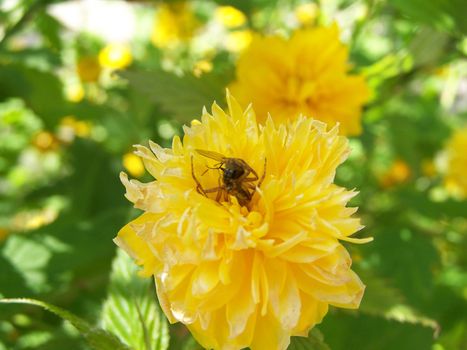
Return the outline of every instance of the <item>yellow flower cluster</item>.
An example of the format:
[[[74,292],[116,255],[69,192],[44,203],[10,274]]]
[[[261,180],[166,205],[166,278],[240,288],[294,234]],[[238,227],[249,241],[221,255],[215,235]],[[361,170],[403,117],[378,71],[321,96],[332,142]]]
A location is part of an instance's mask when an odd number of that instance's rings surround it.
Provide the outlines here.
[[[467,127],[465,127],[456,131],[449,140],[446,147],[447,163],[445,178],[445,185],[449,192],[461,199],[467,197],[467,175],[466,177],[467,169]]]
[[[247,19],[244,13],[237,9],[231,6],[219,6],[215,11],[215,18],[227,28],[233,28],[241,26],[246,23]]]
[[[125,68],[131,64],[133,58],[130,49],[127,45],[119,43],[111,43],[106,46],[99,52],[98,59],[101,66],[106,68],[113,69],[121,69]]]
[[[411,170],[409,166],[405,161],[399,159],[394,161],[388,170],[381,176],[379,180],[382,187],[387,188],[400,184],[408,181],[411,175]]]
[[[185,1],[177,1],[179,2],[166,3],[162,3],[158,8],[155,19],[151,40],[154,45],[162,48],[177,44],[181,42],[189,40],[194,34],[197,29],[199,28],[200,24],[192,10],[190,4]]]
[[[358,308],[365,288],[359,277],[351,270],[351,258],[339,241],[362,243],[372,240],[349,237],[362,228],[359,218],[352,218],[357,209],[345,206],[356,193],[333,184],[336,169],[349,155],[348,140],[339,134],[337,125],[328,130],[324,123],[303,117],[281,124],[268,118],[264,125],[258,125],[252,106],[245,110],[228,94],[228,112],[213,104],[211,114],[204,110],[200,121],[195,120],[190,127],[185,127],[183,140],[175,136],[170,150],[150,142],[150,149],[138,145],[136,154],[141,157],[147,170],[156,180],[147,183],[131,180],[122,172],[121,178],[126,188],[126,197],[144,214],[123,227],[114,241],[135,258],[145,276],[154,276],[160,303],[170,322],[185,323],[198,342],[207,349],[286,349],[292,336],[306,336],[311,327],[320,322],[328,310],[329,305],[346,308]],[[240,169],[226,165],[232,158],[244,165]],[[238,186],[229,187],[231,179],[239,179],[240,174],[245,174]],[[222,154],[217,161],[204,156]]]
[[[340,122],[340,132],[345,135],[357,135],[361,133],[361,123],[360,118],[362,107],[369,97],[369,90],[362,76],[349,74],[348,49],[339,41],[339,30],[336,24],[328,28],[324,27],[299,30],[288,40],[278,36],[256,36],[248,48],[241,56],[237,65],[237,80],[229,87],[241,104],[246,105],[251,101],[257,110],[259,121],[265,121],[269,112],[278,122],[291,118],[296,118],[301,114],[321,120],[332,126]]]

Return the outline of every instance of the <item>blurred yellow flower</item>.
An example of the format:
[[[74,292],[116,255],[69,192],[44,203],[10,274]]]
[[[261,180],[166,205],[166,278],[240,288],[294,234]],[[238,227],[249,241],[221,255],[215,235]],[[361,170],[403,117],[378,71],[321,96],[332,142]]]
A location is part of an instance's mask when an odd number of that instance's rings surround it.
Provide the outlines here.
[[[247,19],[244,13],[234,7],[230,6],[219,6],[215,11],[215,16],[216,20],[223,24],[226,28],[233,28],[241,26],[245,24]]]
[[[213,65],[211,61],[206,59],[204,59],[196,62],[193,69],[193,73],[196,77],[200,77],[203,74],[212,71]]]
[[[89,137],[91,133],[92,126],[90,122],[81,120],[77,120],[74,116],[64,116],[60,122],[58,132],[58,136],[61,141],[66,142],[71,142],[77,136],[84,138]]]
[[[84,89],[81,83],[76,84],[68,85],[65,91],[66,98],[71,102],[77,103],[83,100],[85,93]]]
[[[314,3],[309,2],[311,3],[305,3],[300,5],[296,7],[294,12],[297,19],[299,23],[303,26],[312,25],[314,22],[318,14],[318,6]]]
[[[192,10],[190,4],[185,1],[178,1],[180,2],[164,3],[159,6],[155,18],[151,40],[154,45],[162,48],[190,40],[200,26],[200,24]]]
[[[145,171],[144,165],[140,157],[132,153],[127,153],[123,155],[123,165],[125,169],[129,172],[129,174],[135,177],[139,177],[143,175]]]
[[[113,69],[122,69],[130,65],[132,61],[132,55],[130,49],[127,45],[118,43],[113,43],[106,46],[100,51],[98,56],[100,65],[103,67]]]
[[[97,57],[93,56],[84,56],[79,58],[77,64],[76,70],[79,77],[83,82],[96,82],[99,78],[101,72],[101,68],[98,61]]]
[[[0,242],[6,239],[10,232],[5,228],[1,228],[0,226]]]
[[[234,52],[238,52],[242,51],[247,48],[250,44],[253,38],[253,34],[251,30],[239,30],[228,33],[226,39],[225,46],[228,51]]]
[[[467,127],[465,127],[456,131],[451,137],[448,142],[445,150],[447,159],[445,179],[444,179],[447,190],[456,197],[462,199],[467,197]]]
[[[411,172],[410,168],[406,162],[402,160],[396,160],[386,172],[381,176],[380,181],[381,185],[387,188],[399,184],[406,182],[411,176]]]
[[[321,120],[332,126],[339,122],[342,135],[356,135],[361,133],[361,115],[362,105],[369,99],[369,90],[363,76],[348,74],[348,50],[339,40],[339,30],[336,24],[328,28],[323,27],[312,29],[306,29],[295,32],[289,40],[276,36],[264,37],[256,36],[247,50],[241,55],[237,64],[237,81],[231,85],[232,92],[243,105],[253,102],[260,121],[264,121],[269,113],[278,121],[297,117],[301,114]]]
[[[435,176],[437,173],[436,165],[432,159],[425,159],[422,161],[421,168],[422,172],[424,176],[431,177]]]
[[[351,269],[351,258],[339,240],[364,244],[372,239],[359,239],[349,237],[362,228],[359,219],[351,217],[357,210],[345,206],[356,193],[333,184],[336,169],[346,158],[349,152],[347,139],[339,135],[337,126],[327,131],[325,123],[301,117],[286,124],[275,124],[270,118],[262,128],[257,123],[254,111],[250,106],[245,110],[228,94],[228,112],[223,111],[217,104],[213,104],[211,114],[204,110],[200,121],[193,121],[190,127],[186,126],[183,141],[177,136],[173,138],[172,149],[166,149],[150,141],[150,149],[138,145],[136,153],[142,158],[147,170],[157,180],[147,183],[131,180],[122,172],[121,179],[126,188],[126,196],[143,214],[122,228],[115,239],[116,243],[130,254],[142,268],[141,275],[154,276],[160,305],[171,323],[184,322],[203,347],[211,349],[238,349],[249,347],[254,350],[286,349],[292,335],[306,336],[311,328],[322,320],[330,305],[353,309],[359,306],[365,287],[359,278]],[[208,170],[217,162],[206,157],[200,149],[242,159],[257,175],[250,174],[242,193],[235,191],[226,196],[223,190],[215,189],[229,173],[223,168]],[[249,201],[244,192],[250,193]]]
[[[43,152],[56,150],[59,146],[59,143],[56,137],[51,133],[47,131],[39,131],[33,138],[32,143],[35,148]]]

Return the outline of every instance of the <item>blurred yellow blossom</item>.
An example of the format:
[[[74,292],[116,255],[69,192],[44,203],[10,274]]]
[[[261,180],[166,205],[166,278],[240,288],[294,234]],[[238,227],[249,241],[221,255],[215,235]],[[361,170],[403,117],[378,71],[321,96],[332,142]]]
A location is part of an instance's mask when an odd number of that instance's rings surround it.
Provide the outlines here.
[[[467,126],[454,132],[447,144],[445,151],[447,159],[446,166],[445,176],[444,180],[447,190],[454,196],[462,199],[467,197]]]
[[[437,173],[436,165],[432,159],[425,159],[422,161],[421,168],[423,175],[427,176],[428,177],[432,177],[436,175]]]
[[[100,65],[103,67],[113,69],[122,69],[130,65],[132,61],[132,55],[130,49],[127,45],[119,43],[113,43],[107,45],[100,51],[98,56]]]
[[[369,97],[369,90],[363,76],[348,74],[348,48],[339,41],[339,30],[336,24],[331,26],[299,30],[288,40],[278,36],[255,36],[249,48],[240,57],[236,68],[237,79],[231,86],[232,91],[243,105],[253,102],[260,121],[264,122],[269,112],[279,121],[296,118],[301,114],[318,119],[332,126],[339,122],[341,133],[345,135],[356,135],[361,133],[361,115],[362,107]]]
[[[101,72],[101,68],[99,64],[98,60],[96,56],[84,56],[79,58],[76,67],[77,73],[82,82],[96,82],[99,78]]]
[[[85,96],[85,92],[83,86],[79,83],[77,84],[68,85],[65,91],[66,98],[71,102],[77,103],[83,100],[84,96]]]
[[[9,234],[10,232],[5,228],[0,227],[0,242],[6,239],[6,238]]]
[[[77,120],[74,116],[65,116],[60,122],[58,130],[58,136],[61,141],[66,142],[71,142],[76,136],[84,138],[89,137],[91,132],[92,127],[90,122],[81,120]]]
[[[129,174],[135,177],[139,177],[143,175],[145,171],[144,165],[140,157],[130,152],[123,155],[123,165],[125,169],[129,172]]]
[[[410,168],[406,162],[402,160],[398,159],[392,163],[391,167],[380,177],[380,182],[383,187],[389,187],[406,182],[410,178],[411,174]]]
[[[193,12],[189,3],[185,1],[177,1],[179,2],[163,3],[159,5],[155,18],[151,40],[154,45],[160,47],[165,47],[176,44],[180,42],[186,41],[192,38],[196,30],[200,27],[200,23]]]
[[[215,103],[210,114],[204,110],[200,121],[193,121],[190,127],[186,126],[183,141],[177,136],[173,137],[172,148],[166,149],[150,141],[149,148],[138,146],[136,151],[155,180],[146,184],[130,179],[122,172],[121,179],[126,188],[126,196],[143,214],[122,228],[115,239],[116,243],[130,254],[142,268],[142,276],[154,276],[159,302],[170,322],[184,322],[203,347],[211,349],[238,349],[249,347],[253,350],[286,349],[292,336],[307,336],[309,330],[325,316],[329,305],[353,309],[358,308],[365,288],[358,276],[351,269],[351,257],[340,241],[363,243],[372,240],[349,237],[362,228],[359,219],[351,217],[357,209],[345,206],[356,193],[333,184],[336,169],[349,155],[348,139],[338,135],[338,126],[328,130],[324,123],[301,116],[286,124],[276,124],[269,118],[263,128],[258,125],[251,105],[245,110],[228,94],[228,110],[224,111]],[[205,172],[217,162],[202,155],[214,152],[243,160],[258,176],[248,176],[251,180],[242,191],[251,191],[248,200],[236,190],[229,192],[218,188],[224,170]]]
[[[51,133],[47,131],[39,131],[33,138],[32,143],[36,149],[37,149],[44,152],[46,151],[50,151],[55,150],[59,147],[59,143],[57,138]]]
[[[311,3],[304,3],[296,7],[294,12],[297,19],[299,23],[303,26],[312,25],[315,21],[316,18],[318,14],[318,6],[314,3],[309,2]]]
[[[226,39],[225,46],[228,51],[234,52],[238,52],[242,51],[247,48],[250,44],[253,38],[253,34],[251,30],[244,29],[246,30],[239,30],[228,33]]]
[[[200,77],[203,74],[212,71],[213,65],[211,61],[206,59],[204,59],[196,62],[193,69],[193,73],[196,77]]]
[[[219,6],[215,11],[215,16],[216,20],[223,24],[226,28],[233,28],[241,26],[245,24],[247,19],[244,13],[232,6]]]
[[[58,216],[58,211],[53,208],[44,208],[39,210],[23,211],[19,212],[12,218],[11,227],[12,231],[28,231],[37,229],[45,225],[52,223]]]

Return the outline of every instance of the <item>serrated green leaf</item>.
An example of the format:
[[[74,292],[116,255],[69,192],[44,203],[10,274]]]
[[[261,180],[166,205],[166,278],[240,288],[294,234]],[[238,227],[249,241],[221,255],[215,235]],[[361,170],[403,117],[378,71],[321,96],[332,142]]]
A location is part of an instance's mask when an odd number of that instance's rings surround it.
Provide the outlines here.
[[[199,117],[203,106],[210,106],[215,100],[219,103],[224,102],[225,88],[229,79],[227,74],[222,75],[216,74],[206,74],[198,78],[194,76],[186,75],[181,77],[171,73],[160,70],[154,71],[129,70],[119,73],[128,80],[131,86],[142,93],[146,94],[152,101],[158,104],[165,110],[170,113],[181,122],[186,122]]]
[[[287,350],[330,350],[330,347],[324,342],[324,338],[322,334],[318,329],[314,328],[309,333],[308,337],[292,337],[291,342]]]
[[[109,293],[107,299],[104,304],[101,316],[103,328],[108,330],[116,334],[128,345],[135,350],[163,350],[168,348],[169,342],[168,325],[164,315],[158,306],[153,285],[150,279],[143,279],[137,275],[137,268],[131,258],[122,250],[118,249],[117,254],[113,262],[109,288]]]
[[[48,311],[49,311],[69,322],[77,329],[91,347],[96,350],[131,350],[127,346],[122,343],[116,336],[98,327],[94,327],[84,320],[66,310],[39,300],[23,298],[14,298],[10,299],[0,299],[0,303],[9,304],[27,304],[41,307]]]

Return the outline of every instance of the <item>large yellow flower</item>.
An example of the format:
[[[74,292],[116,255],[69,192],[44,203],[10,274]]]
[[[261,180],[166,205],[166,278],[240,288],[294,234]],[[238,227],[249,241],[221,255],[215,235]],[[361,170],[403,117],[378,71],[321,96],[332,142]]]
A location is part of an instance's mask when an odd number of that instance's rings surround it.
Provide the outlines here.
[[[445,151],[447,158],[445,180],[445,184],[449,192],[460,199],[467,198],[467,151],[467,127],[465,127],[456,131],[449,140]]]
[[[170,150],[150,142],[150,149],[137,145],[137,152],[155,181],[146,183],[130,180],[122,173],[121,178],[126,188],[126,197],[145,213],[121,229],[115,241],[142,265],[142,275],[154,276],[160,303],[170,322],[181,322],[187,325],[199,343],[207,348],[222,349],[286,349],[292,335],[306,336],[311,327],[320,322],[331,305],[347,308],[358,308],[365,286],[350,268],[351,259],[339,240],[362,243],[371,240],[348,237],[361,228],[359,219],[350,217],[356,210],[345,205],[356,193],[333,184],[336,167],[345,160],[349,152],[347,138],[338,135],[338,127],[327,130],[325,123],[301,117],[286,124],[276,124],[269,118],[263,126],[258,125],[251,105],[244,111],[231,96],[227,95],[229,109],[226,113],[215,103],[210,114],[205,110],[200,120],[185,128],[183,140],[175,136]],[[216,187],[226,188],[228,180],[236,177],[224,158],[223,170],[206,156],[207,150],[243,160],[251,169],[246,181],[240,183],[249,196],[234,190],[219,192]]]
[[[255,37],[249,47],[241,56],[237,64],[237,79],[231,86],[231,91],[244,106],[253,101],[259,120],[264,122],[269,112],[277,120],[283,121],[288,118],[297,117],[301,114],[321,120],[332,126],[339,122],[341,133],[345,135],[357,135],[361,133],[361,123],[360,118],[362,106],[369,98],[369,91],[362,76],[349,74],[348,49],[339,41],[339,31],[336,24],[328,28],[322,27],[296,31],[288,41],[280,36]]]

